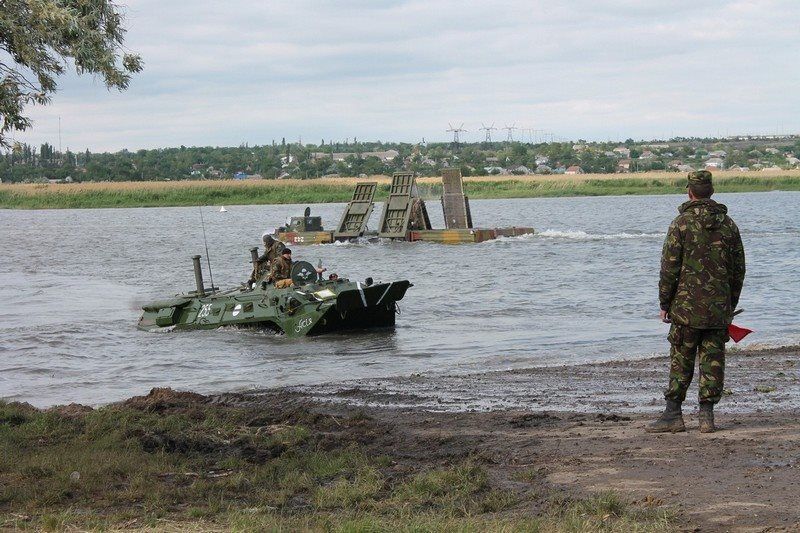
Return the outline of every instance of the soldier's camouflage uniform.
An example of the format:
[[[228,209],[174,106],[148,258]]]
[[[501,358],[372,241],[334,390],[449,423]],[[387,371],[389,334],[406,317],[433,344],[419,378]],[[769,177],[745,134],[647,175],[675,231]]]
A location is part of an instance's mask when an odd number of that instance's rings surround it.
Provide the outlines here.
[[[265,253],[258,257],[256,266],[253,271],[250,281],[254,282],[261,278],[266,274],[270,273],[272,263],[280,256],[285,247],[284,243],[274,239],[269,245],[265,245]]]
[[[699,402],[718,402],[723,391],[725,356],[725,344],[729,339],[727,329],[739,299],[745,275],[745,257],[739,230],[727,214],[727,207],[710,199],[699,199],[686,202],[679,207],[679,215],[670,225],[663,249],[659,285],[660,309],[667,311],[672,323],[668,338],[671,345],[669,384],[664,396],[668,400],[682,402],[693,377],[695,357],[699,357]]]
[[[291,276],[291,267],[292,263],[291,259],[287,259],[281,255],[272,264],[270,274],[270,278],[273,283],[283,279],[289,279]]]

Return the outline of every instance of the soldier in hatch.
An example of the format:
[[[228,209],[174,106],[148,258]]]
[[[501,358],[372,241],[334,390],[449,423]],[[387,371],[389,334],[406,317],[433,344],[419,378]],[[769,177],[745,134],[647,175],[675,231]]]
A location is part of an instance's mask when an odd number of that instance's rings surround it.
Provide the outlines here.
[[[285,247],[283,243],[273,238],[272,235],[264,234],[262,238],[265,248],[265,252],[258,258],[257,263],[252,272],[249,281],[251,285],[255,283],[266,274],[270,273],[271,269],[271,265],[281,254]]]
[[[276,288],[282,288],[292,286],[292,252],[288,247],[282,250],[281,256],[272,262],[269,281],[273,282]],[[319,277],[324,272],[328,270],[320,265],[314,269]]]
[[[693,376],[695,359],[699,356],[699,372],[700,432],[711,432],[715,431],[713,407],[720,399],[723,389],[725,357],[725,344],[729,338],[727,330],[738,302],[745,275],[745,259],[743,246],[738,228],[731,218],[727,216],[727,207],[710,199],[714,191],[711,172],[706,171],[689,172],[687,185],[689,200],[679,207],[679,214],[669,227],[662,254],[659,286],[660,312],[662,321],[671,324],[668,339],[671,345],[669,383],[665,393],[666,409],[660,418],[647,427],[647,432],[676,432],[685,431],[681,408]]]
[[[276,287],[284,287],[291,284],[291,277],[292,255],[291,249],[287,248],[283,248],[280,256],[271,263],[270,274],[270,281],[274,283]]]

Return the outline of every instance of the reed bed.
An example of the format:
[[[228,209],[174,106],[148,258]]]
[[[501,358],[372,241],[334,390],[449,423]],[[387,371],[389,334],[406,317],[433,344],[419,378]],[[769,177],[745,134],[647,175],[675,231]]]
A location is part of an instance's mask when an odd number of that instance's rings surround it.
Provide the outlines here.
[[[382,199],[388,195],[391,178],[387,176],[372,176],[365,178],[333,178],[306,180],[245,180],[145,182],[93,182],[66,184],[0,184],[0,208],[44,209],[51,208],[150,207],[167,206],[269,204],[345,202],[349,200],[355,183],[361,181],[375,181],[379,183],[377,198]],[[531,197],[663,194],[680,193],[685,190],[685,175],[661,171],[628,175],[610,174],[498,176],[465,177],[465,190],[470,198],[526,198]],[[715,172],[715,186],[718,192],[747,192],[781,190],[800,190],[800,169],[780,172]],[[435,197],[441,194],[440,177],[424,177],[417,180],[423,197]]]

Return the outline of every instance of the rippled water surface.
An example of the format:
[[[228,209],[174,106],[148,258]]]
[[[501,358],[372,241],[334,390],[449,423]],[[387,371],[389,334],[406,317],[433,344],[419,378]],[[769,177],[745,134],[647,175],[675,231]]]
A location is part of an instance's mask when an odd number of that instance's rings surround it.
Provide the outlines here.
[[[414,284],[405,297],[396,330],[295,340],[257,332],[228,329],[199,332],[145,333],[135,329],[141,303],[193,288],[190,255],[204,252],[199,208],[0,211],[0,397],[45,405],[70,402],[103,403],[146,392],[152,386],[169,386],[207,392],[314,383],[360,377],[404,375],[417,372],[467,372],[642,357],[666,351],[666,327],[657,320],[657,280],[660,251],[666,229],[683,196],[653,196],[472,201],[473,218],[478,226],[532,225],[539,234],[468,245],[401,243],[294,246],[295,259],[322,260],[330,270],[351,278],[410,279]],[[757,330],[747,341],[768,344],[796,343],[800,338],[797,271],[800,266],[800,193],[718,194],[741,229],[748,258],[748,275],[740,305],[748,310],[737,322]],[[249,275],[248,248],[259,243],[262,232],[283,223],[287,215],[301,213],[304,206],[229,206],[226,214],[213,207],[203,207],[215,284],[224,287],[240,283]],[[311,207],[332,228],[339,219],[343,205],[331,204]],[[443,226],[437,201],[427,203],[434,226]],[[371,224],[376,227],[380,204]]]

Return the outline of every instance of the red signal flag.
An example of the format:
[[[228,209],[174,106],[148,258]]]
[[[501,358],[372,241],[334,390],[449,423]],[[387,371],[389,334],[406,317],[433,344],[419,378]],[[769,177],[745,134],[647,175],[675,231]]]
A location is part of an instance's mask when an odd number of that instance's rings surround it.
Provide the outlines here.
[[[753,330],[735,325],[730,323],[728,330],[729,335],[733,341],[737,343],[744,339],[748,334],[753,332]]]

